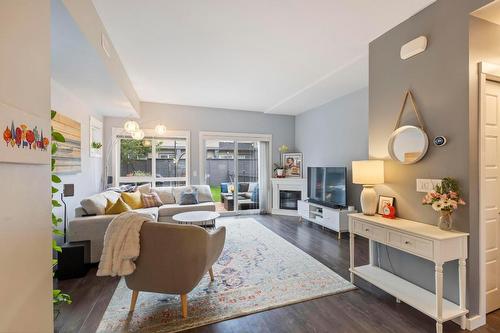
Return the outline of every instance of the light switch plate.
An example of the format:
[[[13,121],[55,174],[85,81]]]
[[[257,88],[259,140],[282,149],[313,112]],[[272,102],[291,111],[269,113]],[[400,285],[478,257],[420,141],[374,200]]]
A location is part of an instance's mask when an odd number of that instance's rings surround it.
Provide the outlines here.
[[[442,180],[440,179],[416,179],[416,188],[417,192],[429,192],[433,190],[434,190],[436,185],[440,185]]]

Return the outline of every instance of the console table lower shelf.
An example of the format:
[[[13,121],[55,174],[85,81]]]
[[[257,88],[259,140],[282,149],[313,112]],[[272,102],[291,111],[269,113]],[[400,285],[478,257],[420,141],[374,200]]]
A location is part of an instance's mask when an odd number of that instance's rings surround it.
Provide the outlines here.
[[[462,329],[466,329],[466,283],[467,233],[455,231],[444,231],[434,226],[403,219],[385,219],[380,216],[368,216],[361,214],[349,214],[350,252],[350,271],[351,283],[354,283],[354,276],[358,276],[388,293],[432,318],[436,321],[436,333],[442,333],[443,327],[443,322],[458,318]],[[418,286],[375,265],[376,260],[374,252],[375,243],[383,244],[407,253],[430,261],[435,264],[435,293],[429,291]],[[453,260],[458,260],[459,292],[459,304],[452,303],[443,297],[443,264]],[[354,267],[354,259],[355,234],[369,239],[369,252],[370,264]]]
[[[351,272],[397,298],[399,300],[413,307],[436,320],[438,319],[436,315],[436,295],[429,291],[411,283],[389,272],[374,266],[367,265],[355,267]],[[460,308],[460,306],[443,298],[442,309],[442,321],[448,321],[465,315],[468,311]]]

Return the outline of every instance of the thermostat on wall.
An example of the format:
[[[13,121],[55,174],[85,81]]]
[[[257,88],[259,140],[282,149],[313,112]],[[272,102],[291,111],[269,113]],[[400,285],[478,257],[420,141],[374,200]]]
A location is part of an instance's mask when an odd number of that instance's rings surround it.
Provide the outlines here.
[[[444,146],[447,142],[447,141],[446,137],[442,136],[439,136],[435,137],[433,141],[434,145],[439,146]]]

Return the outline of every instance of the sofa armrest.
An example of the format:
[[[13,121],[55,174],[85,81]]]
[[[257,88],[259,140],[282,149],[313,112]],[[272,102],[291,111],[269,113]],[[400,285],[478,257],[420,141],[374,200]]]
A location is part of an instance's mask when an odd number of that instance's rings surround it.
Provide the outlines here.
[[[104,237],[107,227],[116,215],[96,215],[98,216],[78,217],[69,221],[67,234],[69,242],[86,241],[90,241],[90,259],[92,263],[98,262],[102,253]]]
[[[82,217],[88,215],[88,214],[83,207],[79,206],[75,208],[75,217]]]

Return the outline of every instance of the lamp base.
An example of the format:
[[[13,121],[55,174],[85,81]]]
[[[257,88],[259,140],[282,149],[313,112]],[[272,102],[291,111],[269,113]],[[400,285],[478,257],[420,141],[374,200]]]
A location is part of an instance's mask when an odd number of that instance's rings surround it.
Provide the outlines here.
[[[375,215],[377,208],[377,194],[375,190],[372,185],[363,185],[363,190],[360,197],[361,206],[363,214],[371,216]]]

